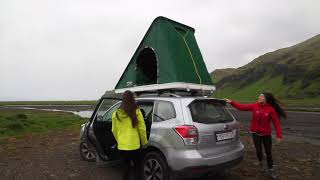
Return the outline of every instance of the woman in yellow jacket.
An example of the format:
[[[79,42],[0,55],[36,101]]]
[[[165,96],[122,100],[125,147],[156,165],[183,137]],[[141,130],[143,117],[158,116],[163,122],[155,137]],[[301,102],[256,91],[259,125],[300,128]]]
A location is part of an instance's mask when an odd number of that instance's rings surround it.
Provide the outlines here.
[[[113,113],[112,118],[112,132],[116,140],[118,145],[118,149],[125,160],[127,165],[125,173],[122,179],[128,179],[129,173],[133,171],[135,174],[135,179],[138,180],[140,171],[139,154],[139,149],[146,145],[147,143],[146,127],[143,116],[138,106],[135,101],[133,93],[130,91],[125,91],[123,95],[121,106]]]

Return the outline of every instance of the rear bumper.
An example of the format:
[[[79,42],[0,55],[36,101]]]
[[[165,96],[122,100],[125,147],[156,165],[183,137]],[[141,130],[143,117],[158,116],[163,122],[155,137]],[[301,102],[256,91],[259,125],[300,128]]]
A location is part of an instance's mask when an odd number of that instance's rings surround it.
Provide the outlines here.
[[[175,175],[180,176],[184,176],[193,177],[200,176],[207,173],[217,171],[228,168],[232,167],[238,164],[242,161],[244,152],[244,147],[241,142],[237,147],[231,151],[216,155],[207,157],[202,157],[197,150],[189,149],[191,150],[182,150],[180,151],[173,148],[168,150],[167,159],[168,164],[171,169]]]
[[[202,175],[211,173],[215,172],[219,172],[226,169],[233,167],[239,164],[240,164],[243,159],[243,157],[239,157],[239,158],[217,165],[211,166],[202,166],[192,167],[186,168],[180,171],[177,171],[173,172],[176,177],[184,177],[193,178],[202,176]]]

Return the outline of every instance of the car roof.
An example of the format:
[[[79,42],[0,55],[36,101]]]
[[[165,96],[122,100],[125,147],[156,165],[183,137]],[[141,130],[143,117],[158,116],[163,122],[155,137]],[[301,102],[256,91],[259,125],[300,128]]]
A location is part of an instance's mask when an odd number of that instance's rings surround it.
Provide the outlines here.
[[[221,101],[222,99],[210,97],[196,96],[183,96],[179,97],[167,96],[147,96],[139,97],[139,96],[135,98],[138,100],[166,100],[181,99],[185,99],[196,100],[194,99],[201,100],[216,100]]]

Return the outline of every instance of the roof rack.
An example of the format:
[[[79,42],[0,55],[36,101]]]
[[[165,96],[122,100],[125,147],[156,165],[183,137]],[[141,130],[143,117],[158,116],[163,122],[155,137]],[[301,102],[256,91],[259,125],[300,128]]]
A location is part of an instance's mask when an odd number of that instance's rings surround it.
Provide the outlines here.
[[[144,94],[157,94],[158,96],[165,93],[170,94],[174,94],[175,96],[179,96],[179,94],[183,94],[184,96],[188,95],[195,96],[197,95],[208,96],[212,95],[215,90],[215,86],[209,85],[196,84],[190,83],[177,82],[173,83],[155,84],[148,85],[138,86],[120,89],[116,89],[115,92],[116,94],[126,92],[124,91],[129,90],[136,93],[138,96]]]
[[[151,94],[145,93],[140,94],[138,93],[139,94],[136,93],[137,96],[144,97],[152,97],[156,96],[163,97],[181,97],[183,96],[176,93],[162,92],[164,93],[149,93]]]
[[[181,95],[177,95],[179,94],[164,92],[166,93],[164,93],[159,96],[163,96],[176,97],[181,97]]]

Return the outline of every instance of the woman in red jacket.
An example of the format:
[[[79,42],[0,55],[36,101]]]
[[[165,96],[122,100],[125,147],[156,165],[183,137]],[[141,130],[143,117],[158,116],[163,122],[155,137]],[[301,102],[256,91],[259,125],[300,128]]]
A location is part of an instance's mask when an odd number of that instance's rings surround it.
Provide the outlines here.
[[[252,134],[253,140],[256,150],[257,156],[259,161],[259,165],[263,170],[263,157],[262,144],[264,147],[267,158],[268,172],[270,176],[274,178],[276,177],[273,170],[273,162],[271,148],[272,150],[271,123],[272,122],[274,126],[276,131],[277,141],[280,143],[282,140],[282,132],[279,120],[280,117],[286,118],[286,114],[281,106],[281,102],[274,97],[271,93],[261,93],[257,103],[249,104],[241,104],[229,99],[225,99],[226,102],[231,104],[231,105],[239,110],[244,111],[249,111],[253,112],[253,115],[250,126],[250,130]]]

